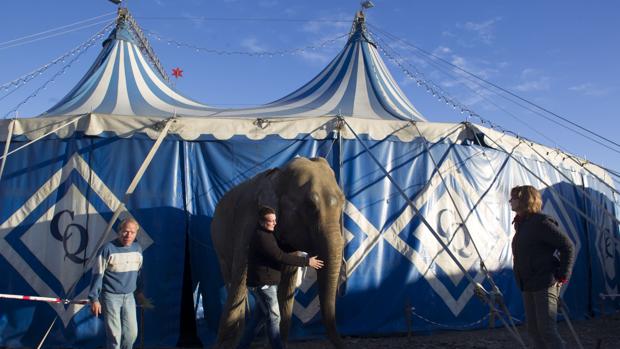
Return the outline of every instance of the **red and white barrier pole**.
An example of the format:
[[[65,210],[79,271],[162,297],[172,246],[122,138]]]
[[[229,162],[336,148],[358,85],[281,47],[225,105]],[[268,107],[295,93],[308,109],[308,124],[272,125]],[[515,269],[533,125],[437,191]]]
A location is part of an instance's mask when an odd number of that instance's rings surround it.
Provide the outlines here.
[[[52,303],[75,304],[86,304],[90,302],[87,300],[73,300],[63,299],[56,297],[51,297],[31,296],[25,295],[3,294],[0,293],[0,299],[13,299],[31,301],[36,301]]]

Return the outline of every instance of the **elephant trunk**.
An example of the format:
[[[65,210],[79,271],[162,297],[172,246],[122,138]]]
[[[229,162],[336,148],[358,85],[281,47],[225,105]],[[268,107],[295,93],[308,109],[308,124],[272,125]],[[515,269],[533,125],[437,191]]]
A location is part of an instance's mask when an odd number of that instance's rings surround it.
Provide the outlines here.
[[[344,344],[338,333],[336,326],[336,297],[341,266],[344,241],[339,227],[330,229],[324,233],[327,239],[326,243],[321,243],[318,249],[319,258],[325,260],[325,267],[317,272],[319,287],[319,297],[320,301],[322,318],[325,326],[328,338],[336,348],[343,348]]]

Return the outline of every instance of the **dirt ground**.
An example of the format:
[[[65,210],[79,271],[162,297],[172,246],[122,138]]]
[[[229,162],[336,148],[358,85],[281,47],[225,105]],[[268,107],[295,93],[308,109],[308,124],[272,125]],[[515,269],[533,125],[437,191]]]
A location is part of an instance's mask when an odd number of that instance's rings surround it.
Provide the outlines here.
[[[347,348],[356,349],[375,349],[384,348],[397,349],[401,348],[434,349],[442,348],[467,349],[504,348],[517,349],[521,347],[505,328],[469,331],[458,331],[438,332],[431,335],[421,335],[381,337],[368,338],[364,337],[345,337]],[[605,349],[620,348],[620,313],[617,314],[588,320],[574,321],[573,323],[584,349]],[[315,340],[317,341],[292,342],[287,345],[288,349],[332,348],[327,340]],[[559,325],[560,332],[566,342],[566,349],[579,348],[566,323],[562,321]],[[527,342],[527,337],[524,326],[518,326],[521,335]]]

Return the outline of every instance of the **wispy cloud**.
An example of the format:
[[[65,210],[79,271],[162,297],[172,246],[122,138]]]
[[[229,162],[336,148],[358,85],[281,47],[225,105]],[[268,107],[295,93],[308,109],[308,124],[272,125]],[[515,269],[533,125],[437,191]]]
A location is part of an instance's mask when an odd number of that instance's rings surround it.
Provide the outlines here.
[[[334,57],[332,54],[323,52],[309,51],[303,51],[298,55],[302,58],[310,62],[324,64],[328,63]]]
[[[269,8],[274,7],[278,5],[278,1],[276,0],[263,0],[259,1],[259,7]]]
[[[181,16],[188,19],[192,24],[195,29],[203,29],[205,26],[205,21],[199,18],[196,18],[195,14],[187,13],[188,12],[183,12],[182,11]]]
[[[431,59],[428,59],[427,68],[423,70],[424,74],[424,78],[429,84],[438,86],[444,90],[445,96],[451,98],[456,102],[479,111],[493,111],[497,108],[492,103],[493,98],[492,93],[473,78],[457,68],[448,66],[435,60],[434,64],[430,64]],[[486,80],[490,80],[499,76],[502,69],[509,65],[507,62],[494,62],[473,58],[468,58],[458,54],[450,46],[442,45],[432,50],[432,54],[462,69]],[[412,81],[408,81],[405,85],[410,85]],[[437,66],[444,66],[441,69]]]
[[[495,28],[497,23],[503,19],[501,17],[497,17],[492,19],[481,22],[467,22],[464,24],[460,25],[462,29],[464,29],[476,35],[476,38],[480,41],[486,44],[491,44],[495,38]]]
[[[611,92],[611,88],[603,88],[596,85],[590,82],[587,82],[582,84],[569,87],[568,89],[582,94],[588,96],[603,96],[607,95]]]
[[[294,16],[298,14],[300,12],[297,9],[288,7],[290,8],[283,9],[283,13],[288,16]]]
[[[460,46],[471,48],[481,43],[487,45],[491,45],[494,41],[497,24],[503,19],[500,17],[495,17],[495,18],[480,22],[469,21],[464,23],[458,23],[455,25],[458,32],[450,30],[445,30],[442,32],[442,36],[451,40],[453,40]]]
[[[450,47],[444,46],[438,46],[433,52],[434,55],[439,57],[462,69],[478,76],[482,78],[487,79],[495,75],[499,72],[500,68],[504,67],[508,63],[504,62],[497,63],[479,60],[472,61],[454,52]],[[455,68],[453,69],[454,75],[461,75],[464,73]]]
[[[444,30],[441,35],[444,37],[446,37],[453,38],[457,36],[452,32],[448,30]]]
[[[541,91],[549,90],[551,83],[551,79],[536,69],[526,68],[521,73],[521,82],[515,86],[515,89],[522,92]]]
[[[308,33],[325,35],[327,33],[331,34],[335,32],[339,33],[343,33],[347,31],[351,26],[352,20],[351,15],[343,12],[338,14],[334,13],[328,15],[322,16],[317,20],[304,23],[301,28],[304,32]]]
[[[319,16],[317,20],[304,23],[298,29],[305,34],[305,41],[310,45],[327,42],[348,32],[351,24],[348,20],[350,16],[344,13],[332,13]],[[336,53],[341,49],[346,37],[342,37],[338,42],[318,50],[306,50],[300,53],[299,57],[313,64],[325,64],[335,57]]]
[[[267,46],[260,43],[257,38],[253,37],[250,37],[243,39],[240,44],[240,46],[247,49],[252,52],[264,52],[268,50]]]

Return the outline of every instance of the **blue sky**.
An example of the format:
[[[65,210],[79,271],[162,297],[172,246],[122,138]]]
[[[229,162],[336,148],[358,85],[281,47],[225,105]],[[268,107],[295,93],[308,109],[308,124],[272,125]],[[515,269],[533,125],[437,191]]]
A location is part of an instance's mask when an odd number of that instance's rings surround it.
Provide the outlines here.
[[[424,78],[484,117],[505,128],[549,146],[557,146],[610,168],[620,171],[620,147],[609,145],[614,151],[597,144],[469,82],[461,75],[426,58],[409,43],[436,55],[619,144],[618,103],[620,99],[620,3],[613,0],[589,1],[530,0],[516,1],[401,1],[373,0],[376,7],[367,11],[367,20],[371,29],[388,49],[397,52],[405,66],[423,72]],[[184,70],[183,77],[175,81],[177,89],[189,97],[216,106],[240,106],[262,104],[279,98],[299,87],[316,75],[340,50],[359,4],[357,0],[335,1],[229,0],[207,1],[147,1],[129,0],[126,4],[143,29],[168,73],[176,66]],[[82,43],[113,19],[114,5],[106,0],[36,1],[22,0],[2,3],[0,39],[0,86],[34,70]],[[57,64],[6,97],[7,90],[0,90],[0,117],[4,115],[55,75],[54,82],[17,109],[20,117],[34,116],[46,110],[65,95],[86,71],[100,50],[96,43],[60,74],[73,57]],[[430,122],[461,122],[466,117],[433,97],[411,79],[388,57],[383,58],[407,96]],[[190,49],[186,44],[221,51],[217,54]],[[295,54],[271,55],[266,53],[304,48]],[[17,41],[12,41],[63,26],[67,27]],[[222,54],[234,51],[246,53],[239,55]],[[395,35],[388,39],[386,32]]]

